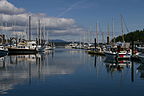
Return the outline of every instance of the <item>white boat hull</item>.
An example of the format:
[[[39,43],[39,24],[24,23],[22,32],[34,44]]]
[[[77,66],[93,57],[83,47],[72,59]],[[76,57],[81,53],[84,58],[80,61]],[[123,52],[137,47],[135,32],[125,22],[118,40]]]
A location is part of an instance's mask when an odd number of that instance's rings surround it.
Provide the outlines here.
[[[131,54],[129,53],[120,53],[112,52],[114,53],[109,52],[105,52],[106,57],[109,59],[130,59],[131,58]]]

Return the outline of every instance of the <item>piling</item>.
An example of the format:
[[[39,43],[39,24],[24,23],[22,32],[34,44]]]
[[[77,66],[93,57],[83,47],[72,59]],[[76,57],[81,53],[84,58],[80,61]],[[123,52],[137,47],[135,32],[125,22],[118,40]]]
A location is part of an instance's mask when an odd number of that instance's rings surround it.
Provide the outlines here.
[[[134,54],[134,41],[132,39],[132,57]]]
[[[95,37],[94,41],[95,43],[95,50],[96,48],[97,42]]]
[[[110,39],[108,35],[107,37],[107,44],[111,43],[110,42],[110,40],[108,39]]]

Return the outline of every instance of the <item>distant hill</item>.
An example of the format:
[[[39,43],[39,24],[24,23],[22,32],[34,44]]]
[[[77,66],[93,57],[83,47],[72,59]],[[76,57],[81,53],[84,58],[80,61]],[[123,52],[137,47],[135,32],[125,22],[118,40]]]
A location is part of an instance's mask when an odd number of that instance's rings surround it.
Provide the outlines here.
[[[68,42],[60,39],[55,39],[53,40],[49,40],[49,42],[55,42],[53,43],[64,42]]]
[[[127,33],[129,34],[124,34],[125,43],[126,42],[131,42],[132,40],[137,41],[144,42],[144,29],[142,30],[137,30],[133,32]],[[117,38],[116,36],[116,40],[115,38],[116,42],[122,41],[122,36],[118,36]],[[113,42],[113,39],[112,40]]]
[[[71,42],[69,42],[59,39],[54,39],[56,40],[49,40],[49,42],[51,42],[55,44],[55,46],[65,46]]]

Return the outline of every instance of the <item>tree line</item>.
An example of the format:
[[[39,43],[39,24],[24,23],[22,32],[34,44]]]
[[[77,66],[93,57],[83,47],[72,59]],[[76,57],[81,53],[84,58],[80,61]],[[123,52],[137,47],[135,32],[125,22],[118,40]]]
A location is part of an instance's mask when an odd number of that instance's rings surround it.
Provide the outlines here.
[[[123,35],[124,37],[125,42],[131,42],[133,39],[133,41],[144,42],[144,29],[142,30],[137,30],[133,32],[131,32],[127,34],[125,34]],[[123,41],[122,38],[122,34],[121,36],[119,36],[115,38],[115,42],[122,42]],[[114,38],[111,40],[114,41]]]

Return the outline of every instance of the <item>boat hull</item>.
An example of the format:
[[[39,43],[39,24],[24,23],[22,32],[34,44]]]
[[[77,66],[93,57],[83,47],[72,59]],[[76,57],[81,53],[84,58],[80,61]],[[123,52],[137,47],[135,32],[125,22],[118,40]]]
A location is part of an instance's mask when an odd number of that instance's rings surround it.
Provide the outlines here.
[[[35,49],[24,49],[12,48],[8,48],[9,53],[7,54],[33,54],[37,53],[37,50]]]
[[[0,57],[6,56],[8,53],[8,51],[2,50],[0,50]]]
[[[109,59],[115,60],[116,59],[130,59],[131,58],[131,54],[127,54],[117,53],[119,54],[115,53],[111,53],[105,52],[105,56]]]

